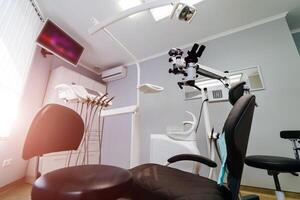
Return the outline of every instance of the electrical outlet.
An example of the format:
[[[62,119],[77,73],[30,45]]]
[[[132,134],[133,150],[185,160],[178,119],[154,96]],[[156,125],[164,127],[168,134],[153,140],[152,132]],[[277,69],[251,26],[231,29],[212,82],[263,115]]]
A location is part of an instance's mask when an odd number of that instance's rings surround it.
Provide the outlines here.
[[[7,159],[3,161],[2,166],[2,167],[6,168],[4,167],[9,167],[12,163],[12,159],[10,158],[11,159]]]

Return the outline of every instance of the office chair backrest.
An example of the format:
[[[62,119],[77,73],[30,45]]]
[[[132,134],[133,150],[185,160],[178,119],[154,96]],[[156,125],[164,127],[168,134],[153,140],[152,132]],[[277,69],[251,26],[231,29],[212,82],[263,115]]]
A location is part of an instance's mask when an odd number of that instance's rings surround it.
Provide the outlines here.
[[[238,100],[239,99],[244,95],[245,91],[244,87],[245,87],[246,82],[242,81],[232,85],[229,91],[229,101],[233,106]]]
[[[47,153],[63,151],[70,150],[76,150],[80,144],[83,137],[84,131],[84,124],[82,118],[73,110],[69,108],[59,105],[55,104],[49,104],[42,108],[36,115],[32,122],[26,138],[23,150],[23,158],[27,160],[35,156],[40,156]]]
[[[252,121],[255,105],[255,96],[248,94],[241,97],[235,103],[228,116],[223,129],[225,133],[225,137],[227,149],[227,161],[228,175],[227,179],[229,190],[231,191],[233,199],[234,200],[238,199],[240,185],[244,164],[248,143],[249,136],[251,128]]]

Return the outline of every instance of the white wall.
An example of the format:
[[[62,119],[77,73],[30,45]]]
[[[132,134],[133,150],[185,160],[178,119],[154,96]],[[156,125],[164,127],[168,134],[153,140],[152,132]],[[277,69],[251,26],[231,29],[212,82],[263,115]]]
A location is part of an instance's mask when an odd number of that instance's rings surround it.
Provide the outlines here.
[[[259,106],[255,111],[253,126],[249,142],[248,155],[259,154],[277,155],[293,157],[292,150],[289,142],[279,138],[279,131],[285,129],[300,129],[299,116],[300,111],[299,98],[299,93],[300,85],[298,80],[300,72],[300,58],[285,19],[281,19],[208,42],[205,44],[207,48],[202,57],[199,63],[221,70],[234,70],[259,65],[261,68],[266,88],[266,90],[254,92],[257,98],[257,102]],[[168,73],[169,64],[167,54],[166,55],[141,63],[141,80],[143,84],[147,82],[163,86],[166,90],[162,93],[151,95],[141,95],[141,114],[142,158],[142,162],[149,162],[150,134],[165,134],[166,126],[179,124],[182,120],[186,119],[185,110],[191,111],[198,115],[200,107],[200,100],[184,101],[183,93],[176,84],[180,79]],[[269,188],[274,188],[272,177],[269,177],[265,171],[246,167],[244,173],[243,184],[246,185]],[[225,119],[230,109],[229,103],[210,104],[209,108],[211,113],[211,120],[216,130],[221,131]],[[300,192],[300,178],[292,176],[288,174],[280,175],[282,183],[282,188],[286,190]],[[108,91],[118,91],[118,95],[128,99],[133,93],[129,93],[131,90],[125,85],[119,84],[117,89],[108,85]],[[198,134],[199,140],[199,147],[202,153],[206,155],[206,148],[204,143],[203,124],[201,124]]]
[[[131,121],[132,114],[127,114],[123,115],[107,117],[104,120],[104,131],[102,153],[102,163],[104,164],[113,165],[125,168],[129,168],[130,164],[130,143],[131,127],[132,119]],[[136,103],[136,67],[131,65],[128,69],[126,78],[116,81],[108,83],[107,87],[107,91],[110,97],[114,97],[113,104],[110,108],[115,108],[133,105],[137,104]]]
[[[24,177],[26,170],[27,162],[22,159],[22,153],[24,142],[26,135],[28,129],[33,118],[35,114],[40,108],[42,104],[47,84],[49,73],[50,71],[51,57],[46,59],[41,56],[40,52],[40,48],[37,48],[29,71],[26,83],[24,88],[24,92],[21,99],[19,115],[16,121],[10,136],[6,141],[0,141],[0,161],[1,165],[0,176],[0,187],[10,183]],[[12,159],[12,165],[6,168],[2,168],[2,162],[6,159]]]
[[[51,56],[53,57],[53,60],[51,66],[51,70],[52,70],[58,67],[63,66],[71,70],[79,73],[96,81],[99,82],[101,81],[100,76],[89,70],[80,66],[78,66],[76,67],[55,56]]]

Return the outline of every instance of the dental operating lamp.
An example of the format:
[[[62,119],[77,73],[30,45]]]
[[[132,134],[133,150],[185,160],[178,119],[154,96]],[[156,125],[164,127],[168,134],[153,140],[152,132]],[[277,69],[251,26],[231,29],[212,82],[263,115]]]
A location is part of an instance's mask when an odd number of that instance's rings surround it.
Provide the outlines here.
[[[117,15],[107,19],[102,22],[97,24],[89,29],[88,32],[92,35],[101,30],[114,23],[137,13],[156,8],[168,5],[174,5],[172,13],[170,17],[172,18],[176,17],[180,20],[190,23],[196,13],[196,8],[193,6],[182,3],[178,0],[156,0],[151,2],[143,3],[142,5],[134,7],[130,9],[126,10],[121,13]]]

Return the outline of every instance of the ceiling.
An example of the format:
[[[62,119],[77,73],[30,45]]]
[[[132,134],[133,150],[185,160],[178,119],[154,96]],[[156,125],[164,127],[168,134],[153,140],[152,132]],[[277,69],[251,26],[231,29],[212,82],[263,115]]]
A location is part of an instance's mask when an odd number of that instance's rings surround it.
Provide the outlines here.
[[[291,28],[295,29],[300,27],[300,0],[204,0],[196,5],[199,11],[191,24],[169,19],[165,19],[156,23],[148,10],[146,11],[113,24],[107,28],[139,59],[143,59],[168,50],[173,47],[185,45],[222,32],[272,16],[289,11],[288,20]],[[85,47],[85,51],[81,61],[85,65],[92,68],[97,68],[104,69],[132,62],[131,58],[108,36],[105,32],[101,31],[93,35],[88,35],[88,30],[92,25],[91,18],[94,17],[100,21],[117,14],[122,11],[117,0],[36,0],[44,16],[51,19],[77,40]]]

